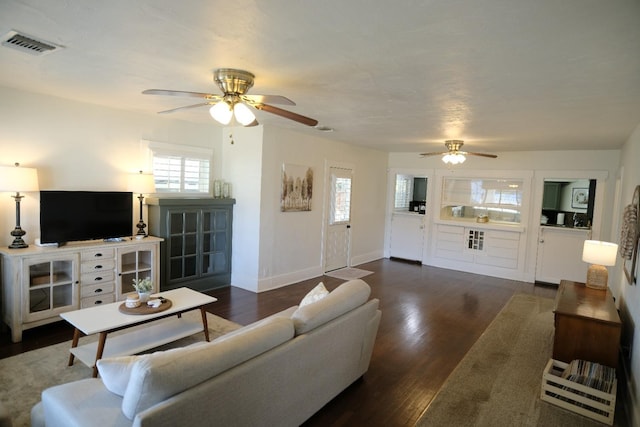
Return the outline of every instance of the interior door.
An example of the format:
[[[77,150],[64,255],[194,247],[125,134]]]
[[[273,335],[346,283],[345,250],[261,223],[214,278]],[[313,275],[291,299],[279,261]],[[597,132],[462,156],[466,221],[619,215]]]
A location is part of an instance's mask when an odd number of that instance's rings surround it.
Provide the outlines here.
[[[537,258],[536,263],[536,281],[559,284],[562,279],[580,282],[584,282],[586,279],[588,264],[582,261],[582,253],[584,241],[590,238],[590,230],[585,230],[567,229],[560,227],[540,227]]]
[[[352,178],[352,170],[345,168],[329,167],[329,184],[330,188],[329,197],[329,211],[326,236],[325,239],[325,262],[324,271],[327,272],[349,266],[350,242],[351,214],[350,208],[351,202]]]
[[[392,217],[390,243],[390,257],[400,258],[413,261],[422,261],[424,226],[424,219],[425,215],[415,214],[394,213]]]

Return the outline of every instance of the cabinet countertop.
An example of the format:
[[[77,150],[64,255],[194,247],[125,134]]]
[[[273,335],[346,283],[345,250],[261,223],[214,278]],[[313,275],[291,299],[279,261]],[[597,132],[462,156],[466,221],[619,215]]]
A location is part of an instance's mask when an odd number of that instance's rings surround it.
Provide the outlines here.
[[[562,280],[556,296],[554,313],[556,314],[577,317],[584,317],[606,323],[613,323],[617,324],[621,323],[615,304],[613,297],[609,289],[601,290],[589,288],[583,283],[566,280]]]
[[[525,232],[526,227],[520,224],[516,224],[492,221],[490,221],[483,223],[479,223],[473,218],[457,218],[450,220],[442,220],[444,219],[435,220],[434,223],[438,224],[462,227],[482,229],[486,229],[521,233]]]
[[[51,254],[55,252],[59,253],[74,252],[103,247],[120,247],[139,244],[160,242],[165,239],[152,236],[148,236],[142,239],[138,239],[134,237],[127,237],[125,240],[117,242],[106,242],[102,240],[81,241],[77,242],[70,242],[62,246],[38,246],[31,243],[28,248],[16,249],[11,249],[4,247],[0,247],[0,254],[9,257],[16,257],[28,255]]]

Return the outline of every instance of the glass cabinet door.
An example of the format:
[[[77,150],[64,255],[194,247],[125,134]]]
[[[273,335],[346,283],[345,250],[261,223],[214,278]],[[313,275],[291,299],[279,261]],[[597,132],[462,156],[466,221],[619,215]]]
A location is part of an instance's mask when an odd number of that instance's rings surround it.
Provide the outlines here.
[[[185,279],[192,277],[197,277],[198,273],[198,211],[181,211],[169,213],[169,228],[170,232],[168,242],[169,255],[168,276],[169,280]]]
[[[228,271],[228,250],[227,246],[228,238],[228,211],[224,210],[208,210],[203,212],[203,252],[202,261],[203,263],[202,274],[216,274]]]
[[[68,257],[42,260],[33,259],[26,262],[24,266],[28,284],[24,291],[24,300],[23,321],[28,322],[48,318],[54,315],[77,308],[76,296],[78,283],[76,270],[78,263],[77,257],[73,256]]]
[[[152,292],[157,292],[159,288],[158,279],[154,273],[154,249],[153,245],[144,245],[130,248],[119,248],[117,254],[119,279],[117,288],[117,298],[121,300],[125,299],[127,294],[135,292],[133,285],[134,280],[149,278],[152,280],[154,288]]]

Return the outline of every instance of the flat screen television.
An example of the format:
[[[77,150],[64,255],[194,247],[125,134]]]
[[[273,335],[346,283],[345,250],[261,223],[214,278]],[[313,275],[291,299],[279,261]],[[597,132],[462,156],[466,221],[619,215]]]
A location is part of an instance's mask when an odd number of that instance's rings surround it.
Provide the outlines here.
[[[40,240],[42,244],[51,243],[63,244],[67,242],[100,239],[118,238],[132,235],[133,219],[132,192],[126,192],[71,191],[40,191]]]

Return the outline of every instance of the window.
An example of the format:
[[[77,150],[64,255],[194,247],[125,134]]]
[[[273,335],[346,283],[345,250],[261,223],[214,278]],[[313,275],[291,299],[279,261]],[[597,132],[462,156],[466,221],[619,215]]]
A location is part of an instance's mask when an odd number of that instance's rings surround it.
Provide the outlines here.
[[[394,208],[397,210],[408,210],[412,199],[412,187],[413,177],[409,175],[401,175],[396,175],[395,197]]]
[[[352,182],[350,170],[333,168],[331,179],[332,183],[331,206],[331,213],[330,224],[348,223],[350,220],[350,209],[351,187]]]
[[[212,151],[208,149],[149,141],[148,146],[152,159],[152,166],[155,183],[156,193],[187,193],[210,194],[210,170]]]

